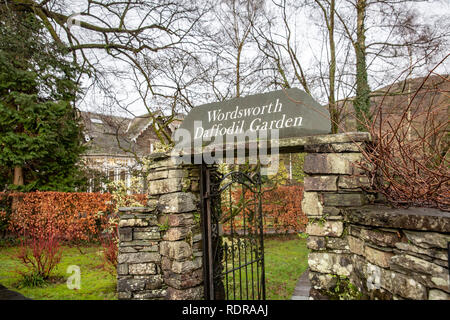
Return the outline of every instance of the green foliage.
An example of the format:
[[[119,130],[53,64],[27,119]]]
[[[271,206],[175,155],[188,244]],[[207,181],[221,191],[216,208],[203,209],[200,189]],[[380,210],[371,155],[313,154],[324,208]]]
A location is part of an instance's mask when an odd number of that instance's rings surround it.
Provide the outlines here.
[[[357,123],[357,127],[358,131],[367,131],[366,123],[370,123],[371,119],[370,104],[370,88],[368,82],[368,75],[366,63],[366,54],[365,49],[359,42],[355,51],[357,60],[356,63],[356,95],[353,101],[353,105],[355,112]],[[364,42],[364,35],[362,35],[361,41]]]
[[[355,285],[351,283],[349,279],[346,276],[330,275],[338,280],[335,287],[327,291],[327,295],[333,300],[359,300],[362,298],[362,294]]]
[[[266,184],[270,186],[285,185],[287,181],[289,178],[289,172],[287,167],[289,166],[289,161],[285,159],[280,159],[277,173],[273,175],[269,175]]]
[[[42,24],[32,16],[24,13],[15,15],[2,12],[0,24],[0,173],[1,171],[0,184],[9,189],[18,189],[22,191],[43,190],[74,191],[77,186],[85,182],[76,164],[79,160],[79,156],[84,150],[82,143],[82,133],[75,108],[71,104],[76,98],[79,89],[75,80],[81,71],[75,65],[65,60],[66,54],[44,36]],[[23,168],[24,186],[16,186],[12,184],[14,166]]]
[[[309,217],[308,220],[308,225],[314,224],[318,224],[322,227],[323,227],[326,221],[326,216],[323,216],[319,218],[313,217]]]
[[[303,170],[304,160],[306,153],[294,153],[290,154],[279,154],[279,165],[277,173],[269,176],[267,180],[262,181],[267,185],[273,186],[280,185],[285,185],[289,180],[289,171],[292,170],[292,179],[291,183],[300,182],[298,183],[303,183],[304,178],[305,174]]]
[[[306,233],[298,233],[297,236],[301,239],[306,239],[310,236]]]
[[[115,204],[115,212],[118,212],[120,207],[143,207],[143,204],[138,201],[140,200],[135,198],[129,195],[132,194],[138,194],[141,188],[140,181],[138,177],[132,177],[130,180],[130,185],[128,186],[125,181],[121,180],[109,182],[107,186],[108,190],[112,195],[113,200]]]
[[[158,229],[163,232],[168,230],[170,226],[169,225],[169,217],[167,216],[164,222],[164,223],[158,224],[156,225],[160,228]]]
[[[201,221],[200,213],[198,212],[194,212],[193,215],[194,220],[197,225],[200,225]]]
[[[305,157],[306,153],[298,153],[294,154],[291,154],[292,170],[292,178],[298,182],[299,182],[303,183],[305,175],[305,174],[303,170]]]
[[[42,287],[46,285],[46,280],[40,274],[36,273],[31,273],[29,274],[24,274],[22,275],[22,279],[19,281],[18,286],[19,288],[28,287]]]

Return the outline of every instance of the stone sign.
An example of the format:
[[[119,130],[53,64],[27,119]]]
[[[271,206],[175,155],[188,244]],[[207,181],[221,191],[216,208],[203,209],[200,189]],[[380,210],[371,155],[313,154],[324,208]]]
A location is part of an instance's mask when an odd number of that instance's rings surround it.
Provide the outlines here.
[[[331,132],[330,116],[327,108],[321,105],[305,92],[296,88],[243,97],[221,102],[207,104],[195,107],[186,117],[179,128],[180,132],[175,133],[175,140],[182,138],[183,141],[175,141],[184,144],[198,140],[203,145],[218,141],[225,142],[229,136],[247,135],[253,133],[259,138],[262,131],[266,132],[266,137],[273,130],[278,130],[278,139],[323,134],[327,134]]]

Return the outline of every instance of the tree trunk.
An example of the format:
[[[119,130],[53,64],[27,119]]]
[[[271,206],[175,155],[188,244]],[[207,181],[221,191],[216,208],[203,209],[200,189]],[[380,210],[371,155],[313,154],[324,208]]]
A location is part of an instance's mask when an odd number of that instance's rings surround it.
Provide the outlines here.
[[[24,185],[23,172],[23,168],[18,166],[17,165],[14,169],[14,173],[13,184],[16,185]]]
[[[338,114],[336,105],[335,94],[335,86],[336,76],[335,78],[336,70],[336,56],[334,36],[335,14],[335,0],[331,0],[330,4],[329,25],[329,37],[330,55],[329,78],[329,109],[331,120],[331,126],[333,134],[338,132]]]
[[[353,102],[357,124],[357,129],[361,131],[365,131],[367,130],[364,124],[366,121],[370,121],[370,98],[369,100],[370,88],[368,82],[368,78],[366,62],[365,32],[365,18],[367,5],[366,0],[357,0],[356,6],[357,14],[357,39],[355,44],[356,64],[356,96]]]
[[[236,97],[239,98],[240,96],[240,61],[242,49],[242,45],[241,44],[238,48],[237,54],[236,69]]]
[[[16,166],[14,169],[13,185],[17,185],[21,186],[24,185],[23,172],[23,168],[19,166]],[[11,209],[12,213],[16,211],[20,200],[17,194],[16,195],[12,195]]]
[[[338,131],[339,115],[337,111],[336,101],[335,94],[336,72],[336,53],[334,37],[335,25],[335,0],[330,0],[327,7],[319,0],[315,0],[316,3],[321,9],[328,33],[328,42],[330,53],[330,58],[328,72],[329,70],[329,75],[328,79],[329,83],[328,101],[328,105],[330,116],[332,133],[337,133]]]

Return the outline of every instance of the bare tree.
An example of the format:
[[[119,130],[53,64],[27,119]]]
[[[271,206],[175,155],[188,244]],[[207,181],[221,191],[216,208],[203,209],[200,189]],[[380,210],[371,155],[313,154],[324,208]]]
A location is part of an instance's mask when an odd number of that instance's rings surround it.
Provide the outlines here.
[[[208,23],[204,25],[203,37],[199,40],[203,43],[202,50],[205,55],[202,60],[209,69],[204,84],[214,92],[213,100],[218,101],[233,97],[238,97],[256,92],[263,86],[260,75],[260,57],[251,33],[253,25],[259,25],[262,21],[262,16],[264,12],[264,1],[258,0],[245,1],[241,0],[224,0],[214,4]]]
[[[348,107],[350,101],[353,106],[357,129],[365,130],[364,123],[371,120],[371,98],[385,93],[371,90],[371,86],[376,88],[398,79],[408,64],[410,72],[408,78],[412,76],[413,70],[417,70],[416,76],[426,72],[426,67],[441,58],[447,47],[448,36],[445,32],[448,23],[444,18],[439,22],[440,26],[432,21],[421,21],[410,1],[396,0],[351,0],[337,2],[333,0],[308,0],[292,3],[286,0],[278,1],[274,0],[272,14],[267,20],[266,26],[256,30],[259,40],[259,49],[271,64],[273,72],[277,74],[272,82],[279,87],[289,87],[299,83],[309,94],[315,94],[318,99],[328,104],[334,133],[349,112]],[[295,20],[302,12],[304,18],[309,14],[308,22],[316,27],[315,43],[309,49],[316,61],[314,66],[299,62],[308,52],[307,39],[294,37],[298,30],[294,30]],[[402,94],[390,91],[389,95]],[[319,39],[322,31],[323,38]]]
[[[121,1],[115,0],[100,1],[90,0],[81,0],[76,3],[62,0],[5,0],[0,3],[1,12],[16,11],[24,11],[32,13],[44,23],[49,35],[62,48],[72,54],[74,60],[89,69],[88,78],[85,76],[79,80],[90,84],[91,89],[101,91],[106,98],[103,102],[121,107],[124,111],[129,112],[128,105],[130,101],[119,96],[120,87],[114,87],[120,81],[138,85],[140,102],[147,110],[150,117],[158,110],[164,110],[171,115],[174,111],[173,105],[188,104],[184,90],[187,85],[180,85],[184,80],[180,80],[180,72],[187,63],[185,55],[192,52],[191,47],[195,42],[193,37],[198,22],[207,10],[203,5],[201,10],[195,0],[189,2],[174,0],[154,1],[132,0]],[[177,73],[175,80],[169,72],[170,68]],[[161,141],[167,142],[167,138],[161,130]],[[159,100],[164,100],[164,105],[155,105]]]
[[[333,133],[337,132],[340,119],[340,114],[336,100],[336,94],[339,89],[338,84],[339,80],[342,76],[338,68],[337,61],[338,57],[335,36],[335,0],[316,0],[297,2],[290,2],[286,0],[272,2],[275,14],[265,16],[267,22],[262,28],[254,29],[257,36],[259,49],[263,52],[275,75],[273,83],[280,87],[288,88],[298,84],[309,94],[313,94],[313,89],[319,88],[325,94],[330,113]],[[302,59],[308,49],[308,41],[302,41],[295,37],[297,30],[293,30],[296,17],[303,12],[306,17],[309,13],[310,20],[317,26],[318,36],[323,29],[324,39],[314,54],[316,65],[308,66]],[[349,57],[345,56],[345,60]]]
[[[264,15],[265,23],[258,25],[253,25],[253,37],[259,49],[265,58],[263,62],[267,64],[266,70],[272,73],[272,80],[268,83],[276,88],[289,88],[298,83],[309,94],[311,94],[310,86],[310,82],[306,75],[304,64],[300,61],[299,57],[300,53],[298,44],[292,31],[290,16],[295,8],[294,5],[286,0],[278,2],[273,1],[271,10],[267,10]]]
[[[424,2],[420,0],[415,1],[393,0],[376,1],[365,0],[348,1],[350,8],[354,8],[354,14],[348,11],[336,11],[342,30],[353,46],[356,60],[355,69],[355,96],[353,100],[358,129],[364,130],[364,122],[370,121],[372,115],[370,109],[370,98],[380,94],[379,92],[371,93],[369,81],[375,82],[375,86],[383,85],[387,82],[398,78],[399,73],[403,73],[405,62],[411,67],[418,68],[425,65],[431,66],[431,62],[441,58],[448,43],[448,35],[439,28],[428,23],[420,23],[416,12],[410,6],[412,2]],[[390,92],[391,96],[398,93]],[[357,23],[352,23],[353,17]],[[413,56],[416,62],[412,64]],[[413,54],[412,48],[416,48]],[[422,72],[428,71],[422,68]]]

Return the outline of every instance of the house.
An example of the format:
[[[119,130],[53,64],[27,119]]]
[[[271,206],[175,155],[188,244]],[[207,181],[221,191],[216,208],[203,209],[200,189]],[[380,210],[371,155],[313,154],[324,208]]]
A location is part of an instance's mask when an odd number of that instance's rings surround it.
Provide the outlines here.
[[[449,131],[448,124],[450,105],[449,93],[450,93],[450,75],[432,75],[429,77],[420,77],[396,82],[372,92],[370,101],[371,105],[370,108],[374,118],[376,127],[380,127],[380,121],[382,121],[382,130],[390,129],[386,125],[388,121],[394,128],[402,119],[402,117],[406,117],[403,121],[410,119],[414,127],[419,128],[427,121],[444,130]],[[350,99],[338,101],[337,105],[340,112],[340,132],[345,132],[356,131],[356,118],[351,97]],[[415,134],[412,129],[406,136]]]
[[[158,134],[170,137],[182,121],[183,115],[176,115],[175,118],[157,114],[152,117],[148,114],[130,118],[91,112],[81,112],[81,117],[84,129],[84,140],[88,148],[86,153],[81,157],[89,172],[90,180],[87,192],[106,191],[108,182],[123,180],[128,187],[130,187],[132,177],[137,177],[140,181],[143,192],[146,187],[145,179],[141,175],[142,165],[139,160],[154,151],[157,144],[160,140]],[[159,128],[163,128],[164,132]]]

